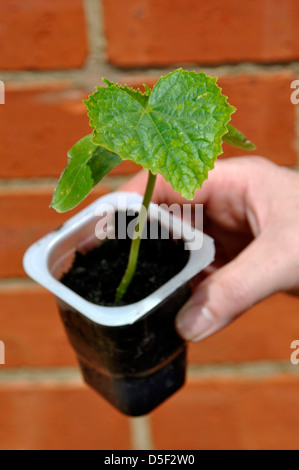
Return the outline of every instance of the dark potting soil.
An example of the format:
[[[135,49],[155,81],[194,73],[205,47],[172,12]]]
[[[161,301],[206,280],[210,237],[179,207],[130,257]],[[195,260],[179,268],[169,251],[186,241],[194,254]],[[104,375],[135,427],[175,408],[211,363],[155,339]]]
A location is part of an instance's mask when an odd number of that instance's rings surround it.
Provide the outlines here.
[[[69,272],[63,275],[61,282],[75,292],[87,300],[98,305],[115,306],[114,301],[116,290],[126,270],[131,243],[131,239],[118,239],[114,240],[107,240],[89,252],[84,254],[76,252],[74,263]],[[132,282],[122,301],[116,305],[128,305],[139,301],[152,293],[181,271],[187,263],[189,258],[189,252],[184,249],[183,240],[161,239],[161,232],[159,239],[145,239],[141,241],[139,257],[136,272]],[[150,229],[150,223],[148,222],[148,234]]]

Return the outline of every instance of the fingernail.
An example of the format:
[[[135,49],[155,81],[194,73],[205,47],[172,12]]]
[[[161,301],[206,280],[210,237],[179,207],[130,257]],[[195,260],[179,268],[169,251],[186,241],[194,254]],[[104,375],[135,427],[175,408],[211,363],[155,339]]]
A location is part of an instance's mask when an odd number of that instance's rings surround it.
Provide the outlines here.
[[[204,338],[208,332],[214,324],[214,318],[210,310],[206,307],[194,306],[190,307],[186,306],[179,314],[177,318],[177,328],[182,336],[189,341],[197,341]]]

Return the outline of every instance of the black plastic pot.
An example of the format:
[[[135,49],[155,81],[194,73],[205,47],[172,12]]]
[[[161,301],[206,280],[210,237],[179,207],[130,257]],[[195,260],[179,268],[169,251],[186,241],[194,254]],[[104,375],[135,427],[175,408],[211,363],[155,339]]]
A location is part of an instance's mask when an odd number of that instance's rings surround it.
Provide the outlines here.
[[[178,335],[174,327],[174,319],[178,310],[186,301],[190,295],[189,283],[187,283],[141,318],[131,325],[116,326],[112,327],[97,324],[76,311],[60,306],[60,311],[69,339],[77,354],[85,381],[96,390],[113,405],[125,414],[136,416],[148,413],[177,390],[184,384],[186,367],[186,344]]]
[[[190,296],[192,278],[210,264],[214,257],[214,244],[210,238],[192,229],[179,219],[174,218],[172,225],[174,231],[179,230],[184,225],[184,238],[189,233],[196,238],[198,249],[190,251],[189,261],[182,271],[154,293],[141,301],[127,306],[117,307],[103,307],[90,303],[59,282],[61,276],[71,265],[76,250],[91,248],[100,242],[95,235],[95,226],[101,218],[99,206],[111,207],[112,213],[142,203],[139,195],[127,193],[114,193],[97,201],[71,219],[58,230],[48,235],[31,247],[27,252],[24,259],[24,267],[28,274],[56,295],[61,316],[69,339],[76,353],[85,381],[120,411],[128,415],[135,416],[147,414],[176,391],[184,384],[186,368],[186,344],[175,331],[174,320],[177,313]],[[149,211],[150,217],[158,217],[162,226],[164,222],[168,224],[169,214],[152,203]],[[189,242],[186,237],[185,242],[187,248]]]

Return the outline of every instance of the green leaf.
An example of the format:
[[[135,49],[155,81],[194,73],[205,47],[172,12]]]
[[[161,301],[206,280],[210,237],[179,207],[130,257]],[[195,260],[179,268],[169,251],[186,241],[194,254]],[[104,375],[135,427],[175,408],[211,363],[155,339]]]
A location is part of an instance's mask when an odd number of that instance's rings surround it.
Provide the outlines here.
[[[108,87],[114,87],[124,92],[138,102],[145,108],[148,102],[151,92],[150,88],[145,85],[146,91],[145,93],[140,92],[140,91],[139,87],[137,90],[126,86],[122,86],[109,81],[110,80],[103,78],[103,82],[107,84]]]
[[[244,134],[230,124],[227,125],[228,133],[223,136],[223,141],[235,147],[237,147],[246,150],[255,150],[256,148],[255,144],[248,140]]]
[[[57,212],[64,212],[73,208],[79,204],[99,182],[105,176],[122,161],[120,157],[106,149],[97,146],[92,143],[92,133],[76,143],[68,153],[68,165],[65,169],[60,178],[54,193],[51,205]]]
[[[221,94],[221,90],[216,84],[216,78],[207,77],[204,73],[187,72],[180,69],[160,79],[151,92],[147,89],[146,94],[136,94],[130,89],[107,82],[109,87],[98,87],[96,92],[85,101],[94,135],[93,142],[117,154],[124,160],[132,160],[155,174],[161,173],[174,189],[188,199],[193,199],[195,189],[199,189],[213,167],[216,159],[222,152],[222,136],[227,133],[227,125],[235,109],[226,102],[227,98]]]

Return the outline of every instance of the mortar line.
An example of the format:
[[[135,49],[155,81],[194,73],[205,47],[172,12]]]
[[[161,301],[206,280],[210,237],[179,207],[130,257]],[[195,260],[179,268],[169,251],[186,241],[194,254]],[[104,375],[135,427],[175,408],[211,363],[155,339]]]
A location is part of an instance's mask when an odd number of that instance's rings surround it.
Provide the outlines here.
[[[94,65],[106,62],[104,55],[104,37],[102,25],[103,23],[101,3],[97,0],[85,0],[84,5],[86,24],[89,46],[89,56],[86,65],[86,69],[92,69]]]
[[[52,185],[57,183],[58,178],[52,177],[39,177],[19,178],[14,177],[12,178],[0,178],[0,188],[14,187],[39,186],[47,186]]]
[[[130,430],[132,446],[133,450],[155,450],[153,442],[152,429],[151,425],[150,416],[140,416],[142,417],[130,418]]]
[[[123,82],[127,78],[136,78],[143,77],[154,78],[168,74],[180,66],[180,64],[162,67],[148,67],[142,68],[138,67],[130,68],[121,68],[107,62],[96,60],[94,56],[87,58],[87,63],[83,68],[79,69],[44,71],[40,70],[32,71],[10,71],[0,70],[0,79],[7,83],[11,82],[18,83],[37,82],[44,83],[56,81],[71,81],[74,85],[83,86],[86,88],[93,88],[96,84],[99,85],[102,76],[106,76],[112,80],[118,80]],[[299,62],[291,62],[283,64],[262,64],[246,62],[235,64],[221,64],[201,66],[197,64],[181,64],[184,69],[199,72],[204,72],[208,74],[221,76],[225,75],[234,76],[245,74],[260,75],[272,75],[275,73],[285,72],[298,73],[299,66]]]
[[[193,365],[189,365],[187,375],[188,379],[195,379],[206,380],[218,378],[230,378],[234,379],[238,378],[257,379],[262,379],[266,377],[271,377],[282,374],[294,377],[299,377],[299,366],[297,367],[289,361],[283,360],[262,360],[251,362],[245,361],[238,363],[230,363],[230,362],[219,364]],[[291,354],[291,348],[290,350],[290,356]]]
[[[31,291],[32,289],[40,291],[42,290],[41,286],[40,286],[34,281],[28,278],[24,277],[25,278],[19,278],[15,277],[13,278],[0,278],[0,292],[4,292],[6,291],[19,289],[22,290],[26,290]]]
[[[9,369],[7,365],[0,366],[0,386],[2,386],[20,382],[32,385],[40,385],[38,384],[47,385],[51,384],[64,385],[83,385],[83,380],[78,367],[72,367],[68,366],[64,367],[57,367],[41,368],[27,367],[13,368]]]
[[[5,179],[0,177],[0,191],[2,190],[29,189],[40,189],[47,188],[45,189],[54,188],[57,184],[59,178],[51,177],[36,177],[38,178],[32,177],[28,178],[9,178]],[[106,185],[113,188],[125,183],[128,179],[135,175],[133,174],[129,174],[127,175],[121,175],[107,176],[101,180],[100,185]]]
[[[278,376],[282,374],[289,377],[299,377],[299,366],[296,366],[285,360],[272,361],[267,361],[246,362],[236,363],[231,363],[199,365],[189,365],[188,370],[188,379],[196,379],[200,381],[212,380],[221,378],[259,380],[266,378]],[[28,367],[11,368],[8,364],[0,366],[0,383],[2,384],[9,380],[15,382],[19,380],[24,380],[33,383],[42,379],[46,381],[51,380],[67,381],[80,378],[81,376],[78,368],[71,366]],[[140,426],[144,426],[143,420],[140,425],[137,422],[135,430]]]

